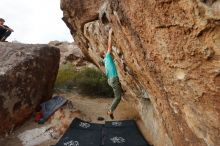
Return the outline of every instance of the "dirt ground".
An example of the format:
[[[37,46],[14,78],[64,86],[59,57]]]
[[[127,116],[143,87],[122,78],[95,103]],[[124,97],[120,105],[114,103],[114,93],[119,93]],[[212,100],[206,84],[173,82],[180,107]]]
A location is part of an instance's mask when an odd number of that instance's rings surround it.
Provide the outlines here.
[[[68,126],[75,117],[78,117],[86,121],[96,123],[103,123],[106,121],[111,121],[111,120],[107,114],[107,109],[113,100],[111,98],[97,97],[93,97],[83,96],[73,92],[71,93],[59,94],[63,96],[72,102],[72,104],[68,104],[63,107],[59,110],[55,112],[55,113],[45,124],[41,125],[38,124],[34,122],[34,118],[32,118],[25,123],[13,133],[9,136],[7,138],[1,139],[0,140],[0,145],[3,146],[23,146],[22,142],[19,140],[18,136],[25,131],[37,128],[41,128],[49,125],[50,126],[54,129],[55,133],[51,138],[41,143],[37,144],[39,146],[46,146],[55,145],[59,139],[63,134],[68,127]],[[130,106],[127,101],[121,101],[119,105],[114,114],[115,118],[114,120],[120,120],[133,119],[137,120],[138,126],[141,127],[141,131],[144,131],[143,122],[140,121],[142,120],[138,120],[138,114],[136,110]],[[101,117],[105,119],[101,121],[97,119],[99,118],[97,117]]]

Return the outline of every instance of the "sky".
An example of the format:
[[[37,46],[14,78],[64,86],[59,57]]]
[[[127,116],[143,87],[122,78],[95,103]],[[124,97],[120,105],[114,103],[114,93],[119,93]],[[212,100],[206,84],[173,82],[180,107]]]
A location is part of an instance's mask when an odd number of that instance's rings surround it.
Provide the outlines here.
[[[60,8],[60,0],[0,0],[0,18],[5,18],[5,24],[15,31],[8,37],[7,41],[18,41],[22,43],[47,43],[54,40],[63,41],[73,42],[73,39],[68,28],[65,24],[62,19],[63,14]]]

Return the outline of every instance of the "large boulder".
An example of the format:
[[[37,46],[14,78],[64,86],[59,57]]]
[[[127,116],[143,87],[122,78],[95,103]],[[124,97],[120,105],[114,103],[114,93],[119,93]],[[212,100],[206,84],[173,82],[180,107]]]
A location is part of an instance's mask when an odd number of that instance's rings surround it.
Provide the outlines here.
[[[60,52],[60,64],[64,64],[68,62],[72,62],[77,60],[77,61],[81,59],[83,60],[84,58],[84,56],[82,52],[78,46],[77,48],[77,46],[74,42],[72,43],[66,42],[52,41],[48,43],[49,45],[59,48]]]
[[[86,56],[88,57],[99,67],[100,58],[98,55],[100,51],[106,49],[108,32],[109,28],[113,27],[113,53],[123,87],[127,89],[127,94],[132,96],[131,104],[136,106],[147,129],[147,137],[150,142],[156,146],[161,146],[165,145],[170,146],[214,146],[220,145],[220,59],[220,0],[113,0],[61,0],[61,9],[63,10],[64,20],[71,31],[76,42]]]
[[[43,101],[49,99],[52,95],[54,83],[58,72],[60,55],[59,49],[52,47],[48,45],[27,45],[15,43],[0,43],[0,135],[4,135],[13,130],[17,126],[23,123],[32,113],[39,104]]]
[[[79,47],[73,42],[72,43],[66,42],[55,41],[51,41],[50,43],[49,41],[49,45],[53,46],[57,48],[59,48],[60,52],[60,65],[64,64],[69,63],[73,64],[77,69],[80,69],[84,67],[96,67],[96,66],[87,60]]]

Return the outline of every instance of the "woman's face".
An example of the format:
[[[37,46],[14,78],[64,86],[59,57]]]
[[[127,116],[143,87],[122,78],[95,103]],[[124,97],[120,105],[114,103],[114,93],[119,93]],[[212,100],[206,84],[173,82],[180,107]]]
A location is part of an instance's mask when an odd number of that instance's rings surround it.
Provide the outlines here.
[[[0,25],[3,25],[5,23],[2,21],[0,21]]]
[[[101,57],[103,60],[105,58],[106,52],[102,52]]]
[[[105,58],[106,54],[106,52],[104,52],[103,55],[103,60]]]

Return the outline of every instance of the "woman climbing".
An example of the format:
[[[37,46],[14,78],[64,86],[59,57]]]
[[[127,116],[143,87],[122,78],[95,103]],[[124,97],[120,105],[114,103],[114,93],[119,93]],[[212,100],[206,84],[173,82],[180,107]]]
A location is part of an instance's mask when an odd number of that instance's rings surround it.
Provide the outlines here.
[[[107,113],[111,118],[112,119],[114,119],[113,113],[115,110],[118,104],[120,103],[121,99],[122,91],[120,82],[118,76],[116,66],[114,62],[113,58],[111,54],[112,48],[112,44],[111,40],[112,34],[112,29],[109,30],[108,46],[107,53],[106,51],[102,51],[100,54],[101,58],[103,58],[104,59],[105,73],[108,79],[108,84],[112,87],[114,94],[114,99]]]

